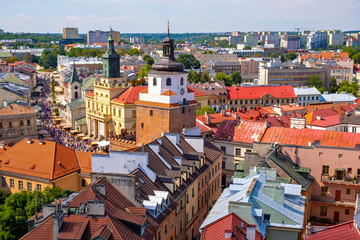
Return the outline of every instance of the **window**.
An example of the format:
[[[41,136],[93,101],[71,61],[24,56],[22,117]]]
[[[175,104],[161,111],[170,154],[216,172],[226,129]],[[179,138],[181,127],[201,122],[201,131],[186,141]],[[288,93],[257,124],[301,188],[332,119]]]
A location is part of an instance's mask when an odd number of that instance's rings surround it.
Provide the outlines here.
[[[158,235],[158,239],[161,240],[161,230],[159,230]]]
[[[84,179],[81,180],[81,185],[82,187],[86,187],[87,183],[86,185],[86,180]]]
[[[19,179],[18,184],[18,188],[19,190],[23,190],[23,181],[20,181]]]
[[[20,120],[20,126],[23,126],[24,125],[24,121],[22,120]]]
[[[4,177],[2,177],[2,187],[6,187],[6,178]]]
[[[182,107],[182,114],[185,114],[185,107]]]
[[[150,110],[150,116],[153,116],[153,110]]]
[[[173,225],[173,216],[170,220],[170,226],[172,229]]]
[[[198,182],[198,192],[200,189],[200,182]]]
[[[194,210],[194,206],[192,206],[192,217],[193,217],[195,213]]]
[[[157,86],[157,79],[155,78],[153,78],[153,86]]]
[[[166,81],[166,86],[171,86],[171,78],[167,78]]]
[[[9,127],[12,127],[12,121],[7,122],[9,123]]]
[[[25,130],[24,129],[20,129],[19,132],[20,136],[24,136],[25,134]]]
[[[264,214],[264,222],[270,222],[270,214]]]
[[[235,148],[235,155],[237,156],[241,156],[241,148]]]
[[[225,146],[221,146],[221,151],[225,152],[223,153],[226,154],[226,147]]]
[[[1,121],[0,124],[0,128],[3,127],[3,123]]]
[[[326,196],[328,195],[328,187],[324,186],[322,187],[321,188],[321,195]]]
[[[351,189],[346,189],[346,194],[351,194]]]
[[[351,174],[352,172],[352,168],[348,168],[348,173]]]
[[[345,209],[345,215],[349,215],[350,211],[349,209]]]
[[[193,187],[192,189],[192,197],[196,196],[195,195],[195,191]]]
[[[28,191],[32,191],[32,183],[31,182],[27,182],[27,189]]]
[[[165,228],[164,226],[165,230],[164,231],[166,236],[166,233],[167,235],[168,229],[167,224],[165,224]]]
[[[189,194],[187,194],[186,197],[186,202],[189,203]]]
[[[118,112],[118,116],[121,117],[121,110],[119,108]]]
[[[42,187],[41,189],[41,184],[37,184],[36,186],[37,190],[41,191]]]
[[[141,129],[144,129],[144,123],[141,123]]]
[[[180,221],[180,231],[184,230],[183,229],[183,224],[181,219]]]
[[[180,203],[181,209],[183,209],[183,200],[181,200]]]
[[[184,80],[182,76],[180,80],[180,85],[184,85]]]
[[[323,154],[323,152],[319,152],[319,156],[322,156]]]
[[[10,179],[10,188],[14,188],[14,179]]]
[[[322,174],[324,175],[328,175],[329,173],[329,166],[325,165],[323,165],[322,168]]]
[[[320,216],[327,216],[327,207],[325,206],[320,206]]]
[[[8,137],[12,138],[13,136],[13,132],[14,131],[10,130],[8,132]]]
[[[343,156],[343,154],[338,154],[338,157],[341,159]]]

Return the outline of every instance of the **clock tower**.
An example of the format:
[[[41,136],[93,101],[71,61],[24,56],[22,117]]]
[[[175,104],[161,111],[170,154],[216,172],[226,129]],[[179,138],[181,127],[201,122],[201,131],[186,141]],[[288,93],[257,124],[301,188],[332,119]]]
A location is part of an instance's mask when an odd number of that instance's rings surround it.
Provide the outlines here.
[[[184,67],[182,63],[177,62],[174,56],[174,40],[170,37],[168,28],[168,36],[163,41],[163,55],[159,62],[155,63],[152,67],[152,71],[148,71],[148,88],[139,93],[139,100],[137,104],[136,142],[146,144],[160,137],[165,133],[181,133],[183,129],[195,127],[196,123],[196,108],[198,103],[194,99],[194,92],[187,88],[187,77],[188,73],[184,71]]]

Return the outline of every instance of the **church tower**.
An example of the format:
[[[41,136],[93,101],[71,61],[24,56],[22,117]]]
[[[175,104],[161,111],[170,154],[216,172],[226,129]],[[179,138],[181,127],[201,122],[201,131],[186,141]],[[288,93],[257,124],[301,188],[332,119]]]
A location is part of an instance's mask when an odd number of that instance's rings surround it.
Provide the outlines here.
[[[73,69],[73,70],[71,78],[70,85],[69,83],[68,95],[70,99],[70,101],[72,101],[79,98],[82,98],[81,93],[81,89],[82,83],[79,79],[79,77],[76,70],[75,65],[75,63]]]
[[[194,99],[194,93],[187,88],[187,77],[188,73],[184,71],[184,67],[182,63],[177,62],[174,56],[174,41],[170,36],[168,27],[168,36],[163,41],[163,55],[159,62],[155,63],[152,67],[152,71],[148,71],[148,89],[144,91],[140,92],[137,104],[136,143],[146,144],[160,137],[165,133],[180,133],[185,128],[191,128],[196,126],[196,107],[198,103]]]

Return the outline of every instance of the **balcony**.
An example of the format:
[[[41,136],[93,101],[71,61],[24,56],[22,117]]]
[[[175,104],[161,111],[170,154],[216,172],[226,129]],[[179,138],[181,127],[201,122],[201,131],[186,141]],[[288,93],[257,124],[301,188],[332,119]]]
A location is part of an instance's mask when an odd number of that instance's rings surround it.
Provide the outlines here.
[[[325,183],[332,184],[352,185],[353,186],[360,186],[360,179],[359,177],[355,177],[351,178],[349,176],[345,176],[345,174],[336,174],[333,176],[325,175],[321,175],[321,181]]]
[[[340,197],[340,200],[338,200],[334,197],[327,195],[329,196],[324,196],[312,195],[311,197],[311,201],[314,202],[318,202],[332,204],[339,206],[350,207],[355,207],[355,199],[353,198],[346,198]]]

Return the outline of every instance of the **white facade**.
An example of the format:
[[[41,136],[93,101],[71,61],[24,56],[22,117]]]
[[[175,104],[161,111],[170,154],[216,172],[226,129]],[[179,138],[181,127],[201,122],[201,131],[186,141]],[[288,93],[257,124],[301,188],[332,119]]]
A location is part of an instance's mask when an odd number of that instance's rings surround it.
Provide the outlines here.
[[[154,72],[149,72],[149,76],[148,93],[139,93],[139,101],[144,101],[160,103],[172,104],[176,103],[183,104],[184,100],[186,101],[190,101],[194,100],[194,92],[189,93],[187,86],[187,72],[170,72],[165,75],[164,73],[160,74],[152,73]],[[161,94],[170,89],[174,93],[163,95]]]
[[[306,106],[310,103],[315,103],[320,102],[320,97],[321,93],[314,87],[311,88],[307,87],[302,87],[300,88],[294,88],[294,91],[297,97],[297,104],[300,106]]]

